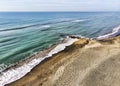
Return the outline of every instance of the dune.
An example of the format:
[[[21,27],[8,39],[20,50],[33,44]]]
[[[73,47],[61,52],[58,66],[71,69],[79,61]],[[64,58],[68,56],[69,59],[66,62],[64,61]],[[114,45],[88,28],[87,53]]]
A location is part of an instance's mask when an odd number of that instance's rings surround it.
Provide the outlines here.
[[[62,51],[58,53],[53,55],[51,58],[47,58],[34,68],[33,68],[31,72],[30,72],[26,75],[20,79],[14,82],[7,85],[5,86],[119,86],[120,84],[120,41],[120,36],[116,36],[118,37],[108,38],[109,39],[99,41],[82,38],[79,38],[79,40],[75,42],[71,45],[67,47]]]

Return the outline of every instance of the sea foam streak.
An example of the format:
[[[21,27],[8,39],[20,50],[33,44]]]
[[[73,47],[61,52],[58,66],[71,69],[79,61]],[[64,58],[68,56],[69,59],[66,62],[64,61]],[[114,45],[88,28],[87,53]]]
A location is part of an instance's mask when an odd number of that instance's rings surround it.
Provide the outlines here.
[[[73,20],[72,22],[78,23],[79,22],[84,22],[86,20]]]
[[[47,56],[34,59],[26,64],[24,64],[21,66],[14,68],[15,69],[10,69],[6,71],[1,73],[0,76],[0,86],[3,86],[17,80],[21,78],[27,74],[27,73],[31,71],[31,69],[32,69],[42,61],[47,58],[51,57],[52,55],[57,53],[65,49],[65,47],[70,45],[74,43],[73,42],[77,41],[79,39],[74,38],[76,39],[70,38],[68,36],[67,41],[68,42],[62,43],[58,45],[52,50],[47,54]]]
[[[112,33],[107,34],[102,36],[100,36],[94,39],[99,40],[101,40],[109,38],[114,37],[120,34],[120,24],[119,26],[113,29]]]

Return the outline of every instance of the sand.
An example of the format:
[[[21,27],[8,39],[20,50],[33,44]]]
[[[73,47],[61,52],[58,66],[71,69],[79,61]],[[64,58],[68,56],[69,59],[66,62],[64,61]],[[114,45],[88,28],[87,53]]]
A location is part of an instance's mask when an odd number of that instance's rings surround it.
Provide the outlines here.
[[[38,65],[30,72],[27,75],[20,79],[12,83],[7,85],[8,86],[120,86],[120,36],[118,36],[116,37],[101,41],[90,40],[83,38],[82,38],[75,42],[70,46],[68,46],[65,50],[60,52],[45,60]]]

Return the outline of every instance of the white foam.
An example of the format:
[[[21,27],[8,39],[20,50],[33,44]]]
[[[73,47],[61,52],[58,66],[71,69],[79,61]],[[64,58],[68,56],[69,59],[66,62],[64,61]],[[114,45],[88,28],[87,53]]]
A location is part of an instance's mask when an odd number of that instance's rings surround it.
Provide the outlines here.
[[[65,49],[65,47],[70,45],[74,42],[78,40],[78,39],[67,38],[67,42],[66,43],[62,43],[57,46],[52,50],[49,52],[47,56],[40,58],[42,57],[35,59],[34,59],[30,62],[19,67],[12,69],[10,69],[4,72],[0,75],[0,86],[3,86],[17,80],[21,78],[27,74],[27,73],[31,71],[31,69],[32,69],[42,61],[47,58],[52,56],[52,55],[57,53]]]
[[[48,25],[44,25],[41,27],[46,28],[50,28],[52,26]]]
[[[84,22],[86,20],[73,20],[72,22],[78,23],[79,22]]]
[[[112,33],[111,33],[101,36],[98,37],[95,39],[100,40],[109,38],[114,37],[120,34],[120,24],[119,26],[113,29]]]

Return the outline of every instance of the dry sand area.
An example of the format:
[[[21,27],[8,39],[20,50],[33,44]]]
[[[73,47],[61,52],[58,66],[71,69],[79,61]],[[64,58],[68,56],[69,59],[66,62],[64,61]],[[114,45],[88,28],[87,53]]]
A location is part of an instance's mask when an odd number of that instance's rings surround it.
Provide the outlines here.
[[[22,78],[6,86],[120,86],[120,36],[118,36],[116,37],[102,41],[89,40],[82,38],[75,42],[70,46],[69,46],[63,51],[59,52],[59,53],[54,55],[50,58],[47,59],[42,62],[32,70],[32,71]]]

